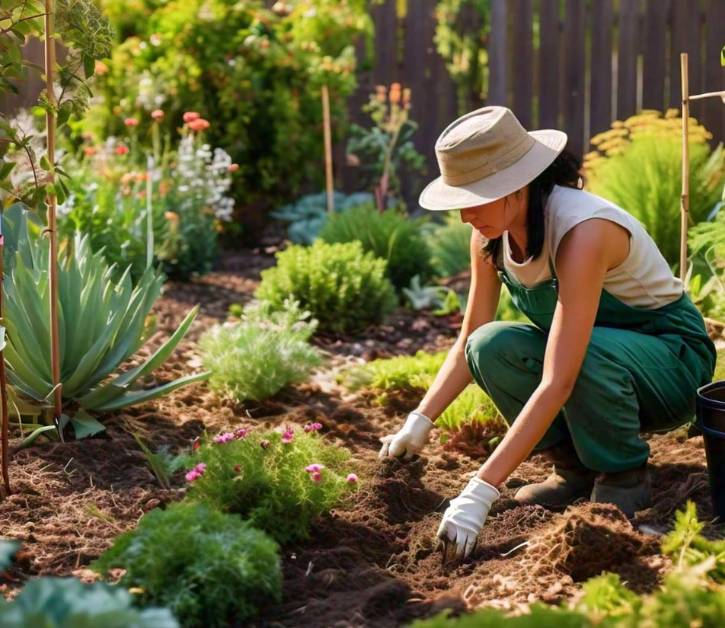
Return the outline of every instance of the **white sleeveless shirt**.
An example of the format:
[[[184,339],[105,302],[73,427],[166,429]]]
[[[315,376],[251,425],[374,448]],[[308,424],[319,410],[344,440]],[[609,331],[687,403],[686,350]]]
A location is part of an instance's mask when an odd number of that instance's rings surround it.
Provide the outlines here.
[[[506,230],[502,236],[504,268],[522,285],[529,287],[551,278],[548,257],[554,262],[559,245],[565,234],[576,225],[586,220],[594,218],[610,220],[626,229],[630,236],[630,249],[627,258],[619,265],[606,273],[603,288],[625,304],[646,309],[655,309],[677,300],[683,294],[683,284],[673,273],[654,241],[637,219],[610,201],[586,191],[559,186],[554,186],[544,210],[545,218],[545,236],[542,254],[535,260],[530,257],[522,263],[514,262]]]

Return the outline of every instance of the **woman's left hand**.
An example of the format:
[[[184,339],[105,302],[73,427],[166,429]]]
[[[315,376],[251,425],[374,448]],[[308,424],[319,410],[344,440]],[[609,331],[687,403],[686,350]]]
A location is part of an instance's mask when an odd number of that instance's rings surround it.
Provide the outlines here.
[[[444,559],[447,552],[448,542],[455,544],[455,554],[458,559],[467,557],[475,546],[478,535],[484,524],[492,504],[500,495],[499,491],[492,485],[474,476],[459,496],[451,501],[444,514],[436,536],[444,543]]]

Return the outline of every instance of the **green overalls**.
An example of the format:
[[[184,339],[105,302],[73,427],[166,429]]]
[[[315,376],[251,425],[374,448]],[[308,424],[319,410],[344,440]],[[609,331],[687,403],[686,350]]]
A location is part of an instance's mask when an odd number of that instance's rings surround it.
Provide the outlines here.
[[[649,446],[640,436],[641,431],[663,431],[685,424],[694,414],[696,389],[712,380],[717,352],[707,334],[702,316],[685,293],[675,302],[654,310],[631,307],[603,289],[587,352],[573,392],[536,448],[544,449],[570,438],[582,463],[594,471],[611,473],[635,468],[645,463],[649,455]],[[499,276],[510,292],[514,305],[532,321],[535,325],[498,321],[485,324],[472,333],[466,344],[466,359],[474,379],[487,393],[510,426],[541,381],[545,348],[558,297],[558,281],[550,258],[551,279],[527,289],[504,270],[499,270]]]

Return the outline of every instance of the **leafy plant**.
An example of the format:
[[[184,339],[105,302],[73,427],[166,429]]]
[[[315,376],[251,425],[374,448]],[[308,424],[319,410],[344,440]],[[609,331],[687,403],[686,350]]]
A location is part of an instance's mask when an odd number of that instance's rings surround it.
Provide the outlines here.
[[[0,573],[9,567],[13,558],[20,546],[20,542],[10,539],[0,538]]]
[[[328,219],[327,202],[327,193],[318,193],[304,196],[294,202],[274,211],[270,214],[272,218],[278,219],[289,223],[287,233],[290,240],[295,243],[302,244],[311,244],[316,238]],[[355,193],[347,196],[339,192],[333,194],[335,211],[343,212],[355,206],[370,204],[373,200],[372,194],[363,192]]]
[[[361,242],[363,249],[387,261],[387,272],[393,284],[399,289],[408,286],[413,276],[417,275],[424,279],[431,274],[429,249],[420,232],[421,219],[413,219],[393,208],[379,213],[371,204],[355,207],[330,217],[320,232],[320,238],[327,243]]]
[[[112,280],[113,269],[107,265],[101,253],[92,253],[86,237],[77,236],[59,263],[59,289],[62,393],[64,398],[87,410],[104,412],[151,400],[185,385],[208,378],[208,373],[190,375],[159,386],[142,388],[135,385],[165,361],[185,335],[197,314],[198,307],[191,310],[171,337],[140,365],[113,376],[121,364],[132,356],[154,332],[155,323],[147,317],[161,290],[163,278],[152,269],[145,271],[136,287],[132,286],[128,271],[117,281]],[[9,338],[5,351],[9,382],[21,393],[41,405],[47,400],[53,389],[49,358],[48,305],[48,247],[21,227],[17,232],[20,238],[4,284],[6,295],[4,317]],[[99,431],[103,427],[87,415],[75,423],[76,434]],[[17,205],[7,211],[21,225],[25,225],[25,214]]]
[[[241,621],[253,618],[263,604],[281,599],[281,574],[276,542],[238,517],[216,511],[204,504],[182,503],[171,504],[166,510],[155,509],[143,516],[136,528],[117,537],[113,544],[91,567],[102,574],[115,567],[126,569],[119,584],[142,589],[141,602],[158,604],[168,607],[179,618],[184,626],[227,626],[230,620]]]
[[[615,122],[612,129],[591,138],[596,150],[588,154],[585,160],[585,171],[588,188],[620,205],[642,222],[668,261],[674,265],[679,261],[679,238],[680,232],[679,213],[681,158],[680,121],[675,110],[670,110],[663,119],[658,112],[646,111],[623,122]],[[690,140],[690,215],[694,224],[704,221],[718,200],[725,178],[725,153],[721,146],[711,151],[707,143],[712,135],[695,121],[691,121]]]
[[[417,311],[441,306],[445,297],[447,292],[444,287],[436,285],[421,285],[420,275],[416,275],[412,278],[408,287],[401,290],[413,309]]]
[[[238,513],[282,544],[307,538],[313,519],[327,512],[336,505],[355,483],[347,473],[348,452],[336,446],[326,444],[316,432],[322,425],[312,423],[300,432],[288,427],[282,435],[278,432],[261,433],[244,429],[219,435],[199,448],[189,462],[196,466],[186,475],[191,483],[189,496],[226,512]]]
[[[712,221],[701,222],[690,229],[688,233],[692,264],[688,272],[688,290],[693,300],[705,315],[721,320],[725,319],[725,212],[720,210]]]
[[[0,622],[4,628],[25,628],[45,626],[56,628],[73,628],[101,626],[105,628],[176,628],[180,625],[169,610],[161,608],[138,609],[134,607],[132,597],[125,589],[109,586],[103,583],[85,584],[74,578],[43,577],[28,582],[15,600],[11,602],[0,601]]]
[[[269,302],[273,309],[282,310],[287,299],[294,299],[318,321],[321,330],[339,332],[352,332],[381,321],[383,317],[395,307],[396,299],[393,287],[386,276],[386,261],[374,257],[372,253],[365,253],[360,242],[333,244],[317,241],[310,247],[295,245],[276,255],[278,265],[262,272],[262,280],[255,294],[261,300]]]
[[[316,320],[308,321],[309,313],[302,311],[295,302],[286,302],[283,311],[271,311],[269,304],[263,304],[255,308],[249,307],[242,313],[240,321],[214,326],[203,335],[199,343],[205,368],[211,372],[210,386],[224,396],[239,402],[249,400],[260,401],[273,395],[287,385],[304,381],[312,369],[320,364],[319,354],[308,342],[316,327]]]
[[[436,275],[445,278],[451,277],[463,271],[470,269],[470,249],[471,229],[470,225],[463,223],[457,218],[449,218],[443,225],[439,226],[430,232],[426,239],[431,252],[431,261]]]
[[[402,356],[372,361],[344,372],[341,377],[342,383],[352,390],[365,389],[377,394],[379,403],[387,403],[390,396],[402,393],[422,396],[427,391],[444,362],[447,352],[431,354],[419,350],[414,356]],[[436,422],[438,426],[451,430],[457,429],[465,423],[476,421],[485,422],[494,420],[498,414],[494,404],[477,385],[471,384],[457,397]]]

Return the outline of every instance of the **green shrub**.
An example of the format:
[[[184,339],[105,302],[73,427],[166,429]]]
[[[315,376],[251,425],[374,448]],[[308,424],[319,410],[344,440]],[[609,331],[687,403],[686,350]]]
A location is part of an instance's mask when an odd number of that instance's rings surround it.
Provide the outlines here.
[[[326,443],[315,433],[322,425],[313,423],[307,425],[304,432],[288,428],[281,434],[277,432],[261,433],[243,428],[219,435],[199,448],[189,462],[196,465],[186,476],[191,483],[190,498],[202,501],[220,510],[239,514],[282,544],[307,538],[312,520],[333,508],[354,484],[353,478],[348,479],[348,451]],[[310,465],[322,465],[319,471],[311,470]]]
[[[134,368],[119,372],[119,367],[134,354],[155,332],[155,321],[148,316],[161,291],[164,279],[152,269],[145,271],[135,288],[127,271],[117,282],[112,279],[113,269],[107,265],[101,253],[92,253],[87,237],[77,235],[70,250],[64,251],[59,264],[59,328],[61,356],[61,378],[63,398],[88,410],[104,412],[151,400],[183,386],[209,377],[207,373],[187,376],[161,385],[144,388],[136,385],[165,361],[184,337],[197,314],[198,306],[189,312],[174,334],[147,359]],[[4,287],[6,292],[4,320],[8,333],[8,341],[5,350],[9,382],[21,393],[41,406],[47,401],[53,388],[50,361],[50,340],[48,328],[48,246],[44,241],[31,235],[27,230],[25,212],[16,205],[5,211],[5,221],[15,223],[11,232],[20,240],[9,245],[17,249],[14,256],[7,261],[11,271],[5,277]],[[95,429],[103,428],[96,423]]]
[[[91,567],[102,574],[115,567],[126,570],[119,583],[124,586],[141,588],[142,602],[159,604],[171,609],[185,626],[226,626],[233,620],[242,622],[254,617],[260,608],[281,599],[281,572],[276,542],[238,517],[216,511],[203,504],[176,503],[163,510],[155,509],[143,516],[136,528],[117,537],[112,546]]]
[[[389,396],[399,393],[417,394],[422,397],[431,385],[446,358],[447,352],[440,352],[433,355],[419,350],[414,356],[402,356],[386,359],[374,360],[366,364],[351,369],[343,374],[341,378],[343,383],[352,390],[365,389],[378,393],[378,400],[385,404]],[[498,414],[494,404],[477,385],[471,384],[457,397],[435,423],[440,427],[451,430],[457,429],[465,423],[476,421],[485,422],[494,420]]]
[[[695,303],[700,309],[704,315],[720,320],[725,320],[725,212],[721,208],[714,220],[699,223],[690,229],[688,233],[688,242],[691,255],[692,264],[689,270],[688,292]]]
[[[307,321],[308,313],[301,311],[296,303],[288,303],[283,311],[271,312],[268,304],[255,308],[248,307],[243,313],[240,321],[214,326],[202,336],[199,343],[205,368],[211,372],[210,386],[224,396],[241,402],[249,399],[259,401],[272,396],[287,385],[304,381],[313,367],[320,365],[319,353],[307,342],[316,329],[316,321]]]
[[[327,208],[327,193],[322,193],[307,195],[271,213],[271,217],[290,223],[287,231],[289,240],[298,244],[311,244],[318,236],[320,231],[325,224],[329,216]],[[335,212],[343,212],[359,205],[370,204],[373,200],[372,194],[361,192],[352,194],[347,196],[339,192],[333,192]]]
[[[715,372],[713,377],[713,381],[725,380],[725,349],[721,349],[723,350],[718,351]]]
[[[413,219],[394,209],[380,212],[371,205],[355,207],[330,217],[320,232],[320,239],[329,243],[361,242],[364,249],[387,261],[387,273],[393,284],[399,289],[408,286],[413,276],[417,275],[424,279],[431,274],[430,252],[420,232],[421,219]]]
[[[311,247],[292,246],[277,255],[277,266],[262,272],[262,281],[255,294],[259,299],[269,302],[274,309],[283,309],[285,301],[289,298],[294,299],[318,321],[321,330],[337,332],[351,332],[379,322],[395,307],[396,299],[393,287],[385,275],[386,271],[385,261],[363,251],[361,243],[329,244],[317,240]]]
[[[321,154],[322,138],[320,86],[326,83],[330,87],[331,108],[336,130],[341,132],[345,125],[347,97],[356,86],[354,40],[373,31],[365,1],[357,0],[342,3],[325,0],[305,0],[284,3],[292,10],[271,11],[263,0],[235,2],[228,0],[140,0],[130,9],[126,0],[103,0],[102,5],[125,39],[115,49],[104,73],[97,79],[98,104],[92,108],[84,126],[103,137],[122,134],[124,117],[135,116],[141,119],[137,137],[144,142],[150,125],[147,113],[160,107],[166,114],[163,123],[170,133],[181,125],[183,112],[202,111],[212,123],[209,133],[210,144],[223,147],[240,166],[234,196],[250,203],[262,202],[274,206],[295,196],[303,184],[310,182],[322,183],[324,169],[310,156]]]
[[[28,582],[18,596],[12,602],[0,601],[0,624],[5,628],[26,628],[46,626],[56,628],[123,628],[131,626],[135,628],[177,628],[179,624],[168,609],[157,608],[139,609],[134,607],[131,595],[123,588],[109,586],[103,583],[85,584],[73,578],[42,577]]]
[[[469,269],[471,264],[470,253],[471,226],[460,221],[456,214],[451,212],[452,218],[448,219],[445,223],[429,233],[427,240],[431,253],[431,259],[433,267],[437,276],[447,278]]]
[[[645,112],[623,122],[615,123],[614,128],[593,138],[592,143],[599,151],[589,154],[585,163],[588,189],[620,205],[642,222],[670,264],[674,265],[679,262],[681,171],[680,119],[669,115],[663,119],[655,112]],[[702,126],[692,125],[690,140],[690,217],[695,224],[705,219],[719,198],[725,176],[725,154],[721,148],[711,151],[707,142],[711,135]]]

